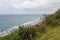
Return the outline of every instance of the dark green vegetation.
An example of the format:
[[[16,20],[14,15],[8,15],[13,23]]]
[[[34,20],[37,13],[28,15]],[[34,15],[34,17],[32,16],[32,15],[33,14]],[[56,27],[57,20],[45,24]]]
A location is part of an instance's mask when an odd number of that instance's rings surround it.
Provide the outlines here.
[[[11,34],[4,37],[0,37],[0,40],[60,40],[60,8],[59,10],[54,13],[54,14],[46,16],[45,17],[42,22],[37,24],[33,26],[30,26],[24,27],[25,26],[19,27],[19,30],[14,32],[15,33],[11,33]]]

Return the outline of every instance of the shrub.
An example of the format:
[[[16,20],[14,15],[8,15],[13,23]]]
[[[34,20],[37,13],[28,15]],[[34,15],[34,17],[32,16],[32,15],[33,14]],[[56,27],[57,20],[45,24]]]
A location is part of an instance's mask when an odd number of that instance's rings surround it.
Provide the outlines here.
[[[19,33],[18,34],[20,38],[20,40],[33,40],[34,39],[36,35],[36,31],[32,28],[30,27],[27,28],[23,27],[19,27]]]

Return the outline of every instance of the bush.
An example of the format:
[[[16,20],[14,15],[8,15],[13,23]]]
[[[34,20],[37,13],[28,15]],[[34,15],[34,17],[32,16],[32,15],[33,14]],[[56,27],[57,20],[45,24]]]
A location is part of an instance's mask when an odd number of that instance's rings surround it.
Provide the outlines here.
[[[32,28],[30,27],[27,28],[23,27],[19,27],[19,33],[18,34],[20,38],[20,40],[33,40],[34,39],[36,35],[36,31]]]
[[[54,26],[54,27],[58,25],[60,25],[60,8],[59,10],[54,13],[56,14],[49,15],[45,17],[45,21],[47,26]]]

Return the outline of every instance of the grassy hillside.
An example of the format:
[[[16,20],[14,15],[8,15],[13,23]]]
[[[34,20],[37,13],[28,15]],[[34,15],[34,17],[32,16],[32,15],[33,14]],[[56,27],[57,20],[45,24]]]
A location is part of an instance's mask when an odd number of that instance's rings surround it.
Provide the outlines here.
[[[60,40],[60,8],[59,10],[55,12],[55,13],[51,15],[45,16],[45,19],[40,23],[30,27],[31,26],[28,27],[27,25],[27,28],[23,26],[18,28],[20,29],[19,30],[12,33],[4,37],[0,37],[0,40]]]
[[[40,39],[40,37],[36,39],[39,40],[60,40],[60,8],[59,10],[54,13],[54,14],[46,16],[44,21],[42,22],[41,26],[43,27],[45,25],[46,31],[44,32],[47,32],[43,34],[43,37],[42,35]],[[45,24],[45,23],[46,23],[47,24]]]

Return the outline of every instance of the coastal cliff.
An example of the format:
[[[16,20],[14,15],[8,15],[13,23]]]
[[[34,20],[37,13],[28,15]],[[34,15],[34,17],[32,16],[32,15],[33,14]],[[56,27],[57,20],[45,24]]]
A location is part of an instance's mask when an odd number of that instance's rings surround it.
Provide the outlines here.
[[[48,15],[44,17],[43,21],[39,22],[41,21],[38,22],[38,21],[35,21],[33,24],[36,22],[37,22],[36,24],[32,26],[30,26],[30,25],[26,27],[22,26],[18,26],[19,29],[17,30],[14,31],[16,32],[13,32],[10,34],[6,36],[2,37],[0,37],[0,40],[60,40],[60,8],[59,10],[54,13],[55,14]]]

